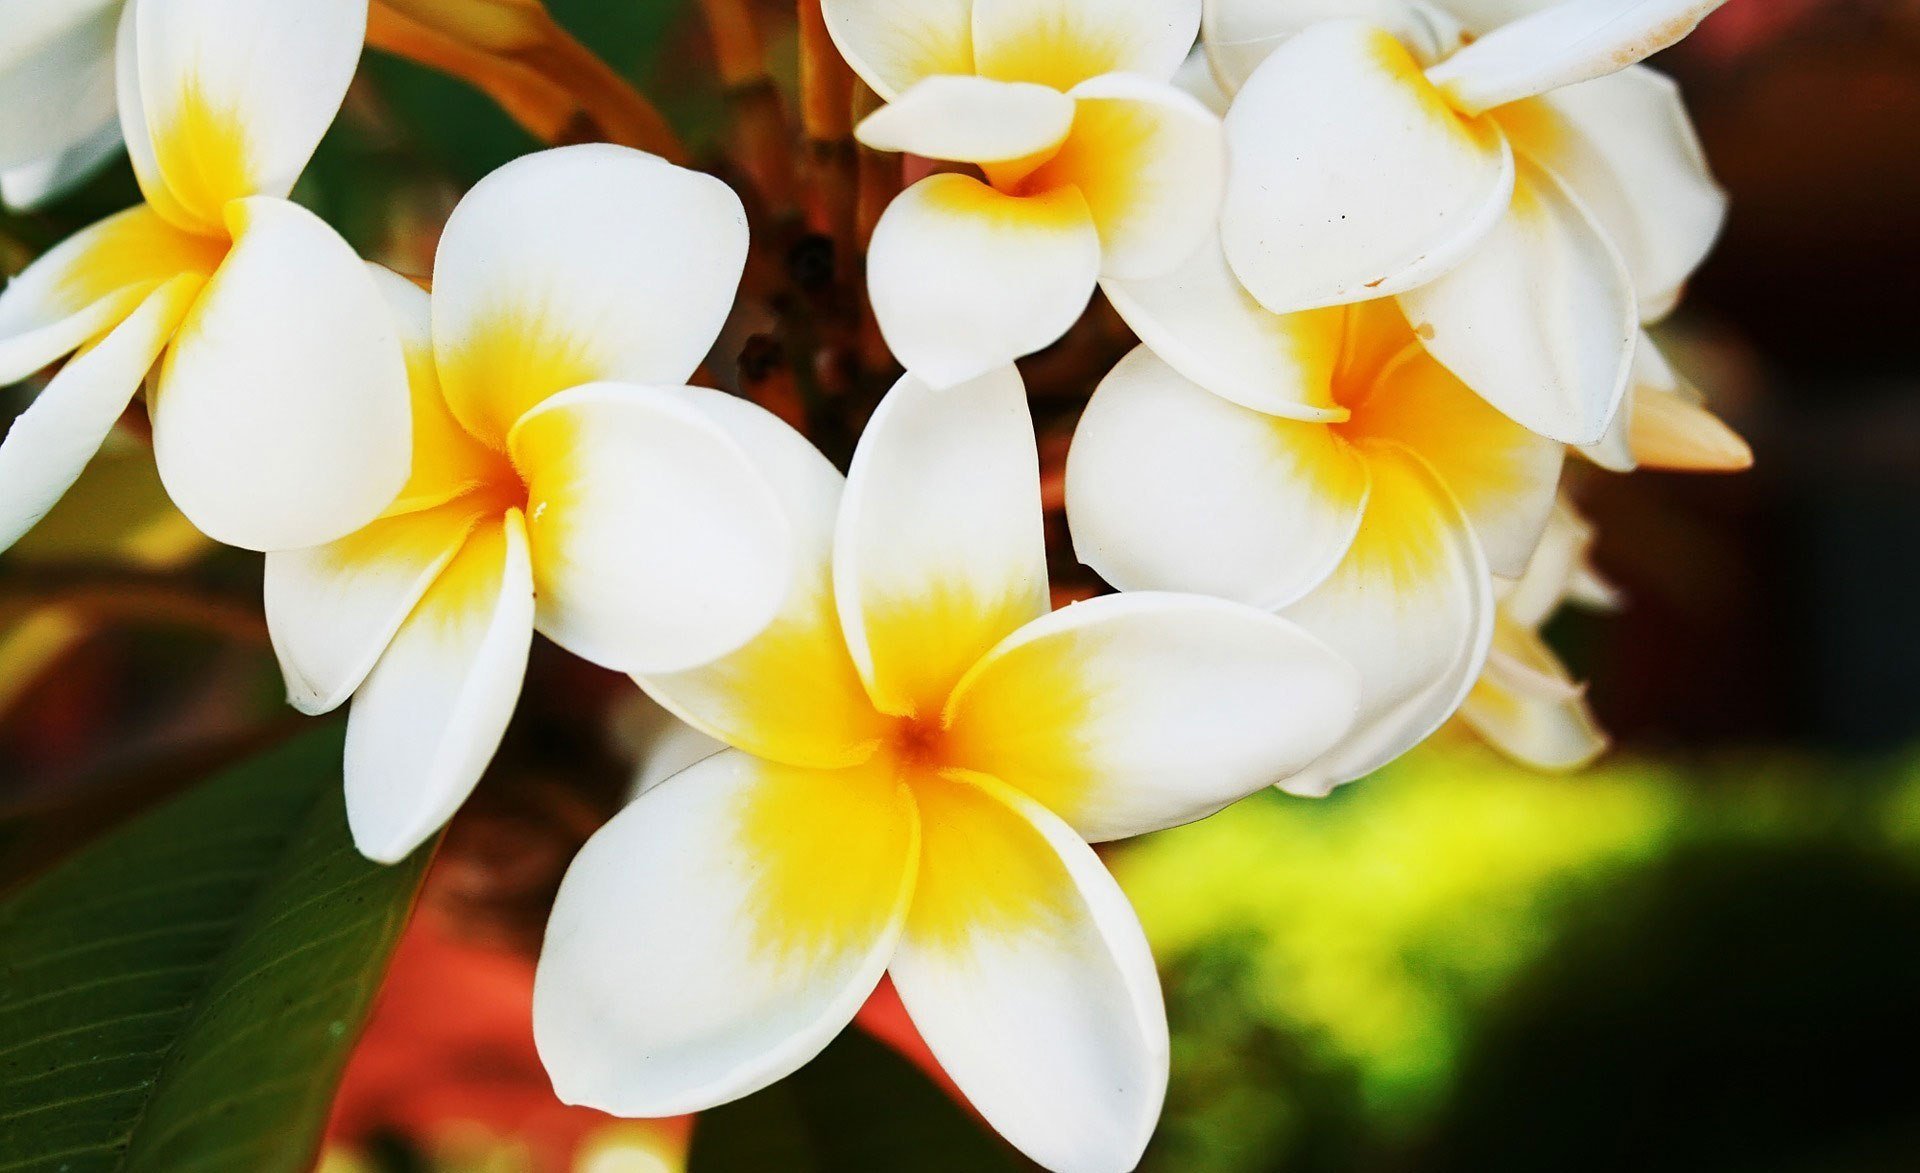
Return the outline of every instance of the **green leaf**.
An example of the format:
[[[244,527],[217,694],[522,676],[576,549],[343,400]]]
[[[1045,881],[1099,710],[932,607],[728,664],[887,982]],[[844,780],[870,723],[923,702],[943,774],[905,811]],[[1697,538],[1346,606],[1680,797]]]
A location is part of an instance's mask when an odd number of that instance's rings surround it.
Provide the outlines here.
[[[343,1065],[362,1026],[417,892],[429,851],[393,869],[369,864],[354,851],[347,832],[339,771],[342,737],[337,728],[296,740],[189,792],[109,835],[0,905],[0,1173],[92,1173],[104,1170],[238,1170],[272,1173],[310,1168]]]

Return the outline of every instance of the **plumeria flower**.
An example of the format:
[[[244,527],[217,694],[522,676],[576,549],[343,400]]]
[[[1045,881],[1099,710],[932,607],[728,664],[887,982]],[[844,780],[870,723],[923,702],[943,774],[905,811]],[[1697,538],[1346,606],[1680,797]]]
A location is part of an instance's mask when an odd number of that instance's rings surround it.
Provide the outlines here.
[[[1273,311],[1287,312],[1395,296],[1432,353],[1497,408],[1540,434],[1580,446],[1600,441],[1626,392],[1639,325],[1667,313],[1717,235],[1726,210],[1672,82],[1633,63],[1679,40],[1724,0],[1208,0],[1206,43],[1221,83],[1237,95],[1225,123],[1234,166],[1223,213],[1223,240],[1231,266],[1253,296]]]
[[[398,338],[373,279],[345,241],[286,197],[340,106],[360,56],[366,0],[130,0],[121,16],[117,56],[120,117],[146,203],[85,230],[43,256],[0,292],[0,385],[74,353],[0,445],[0,550],[30,528],[72,484],[158,361],[148,401],[158,471],[173,502],[210,538],[255,550],[298,547],[339,538],[377,516],[406,481],[410,449],[406,370]]]
[[[353,697],[345,761],[349,821],[361,852],[378,861],[399,860],[439,829],[467,796],[496,749],[519,695],[534,630],[584,658],[622,672],[688,670],[731,652],[767,626],[789,591],[793,536],[773,486],[708,397],[682,387],[710,349],[730,309],[747,255],[748,231],[740,201],[723,183],[626,148],[598,145],[548,151],[510,163],[476,186],[453,213],[438,248],[432,297],[390,273],[379,278],[405,339],[416,415],[412,478],[381,519],[333,544],[268,556],[267,615],[295,707],[323,714]]]
[[[1583,455],[1611,471],[1630,472],[1640,468],[1693,472],[1739,472],[1753,467],[1753,452],[1745,441],[1706,407],[1702,393],[1675,371],[1651,335],[1642,333],[1636,350],[1628,394],[1608,433],[1599,444],[1582,448]]]
[[[910,376],[878,408],[844,481],[816,451],[717,394],[710,409],[742,417],[802,536],[797,585],[775,625],[740,652],[703,670],[641,678],[653,697],[730,748],[648,791],[588,843],[564,881],[549,927],[536,989],[535,1038],[562,1099],[644,1118],[699,1110],[751,1093],[795,1070],[828,1045],[889,972],[920,1034],[975,1108],[1026,1154],[1054,1170],[1130,1170],[1151,1134],[1167,1083],[1168,1037],[1158,980],[1138,921],[1089,845],[1203,817],[1316,759],[1352,722],[1357,687],[1351,667],[1288,621],[1219,599],[1151,594],[1109,597],[1049,613],[1037,450],[1020,378],[1008,367],[960,388],[938,392]]]
[[[116,153],[121,144],[115,96],[114,39],[120,16],[121,0],[0,0],[0,129],[0,203],[27,209],[55,196],[85,178]]]
[[[1121,363],[1094,395],[1072,442],[1066,481],[1068,515],[1080,559],[1122,590],[1191,590],[1277,610],[1326,640],[1360,668],[1364,681],[1361,717],[1352,735],[1285,788],[1317,795],[1378,769],[1432,733],[1454,713],[1481,672],[1494,628],[1493,574],[1517,575],[1524,570],[1550,513],[1566,449],[1497,413],[1429,353],[1395,302],[1386,300],[1284,316],[1268,313],[1241,289],[1217,248],[1209,248],[1168,279],[1108,285],[1109,296],[1148,344]]]
[[[1568,601],[1592,608],[1612,609],[1618,605],[1614,590],[1592,570],[1589,559],[1594,539],[1593,527],[1563,498],[1556,506],[1534,557],[1523,576],[1496,584],[1499,600],[1491,654],[1484,670],[1460,711],[1460,719],[1491,746],[1522,764],[1550,772],[1582,769],[1604,753],[1609,743],[1587,704],[1585,691],[1541,636],[1541,627]]]
[[[1225,146],[1218,117],[1169,83],[1196,40],[1201,0],[824,0],[827,27],[852,67],[889,103],[857,128],[867,146],[971,167],[970,173],[935,173],[895,199],[877,226],[868,258],[870,297],[885,340],[907,369],[938,388],[965,382],[1055,342],[1081,317],[1101,276],[1150,277],[1171,269],[1199,245],[1217,218],[1225,175]]]

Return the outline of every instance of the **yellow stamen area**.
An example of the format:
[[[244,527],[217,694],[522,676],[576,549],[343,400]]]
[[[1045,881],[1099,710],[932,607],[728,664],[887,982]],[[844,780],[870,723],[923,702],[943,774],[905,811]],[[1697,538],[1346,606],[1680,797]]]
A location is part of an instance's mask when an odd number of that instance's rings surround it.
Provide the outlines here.
[[[1157,206],[1142,189],[1152,171],[1146,164],[1156,151],[1162,127],[1141,103],[1113,99],[1083,99],[1076,102],[1073,126],[1061,144],[1047,158],[985,168],[995,186],[1013,196],[1032,197],[1076,187],[1084,197],[1103,238],[1134,227],[1128,222],[1143,209]]]
[[[960,678],[998,642],[1040,615],[1033,598],[1023,591],[986,598],[973,585],[953,580],[932,582],[914,596],[869,605],[865,624],[874,665],[874,693],[880,709],[890,715],[929,717],[942,713]]]
[[[976,66],[981,76],[1003,81],[1041,84],[1065,92],[1084,81],[1125,68],[1133,58],[1135,48],[1122,28],[1089,23],[1050,4],[1034,3],[1018,17],[1021,27],[1001,32],[985,45],[976,47]],[[1002,6],[1004,11],[1015,7],[1010,4]]]
[[[608,364],[583,337],[554,320],[553,315],[523,308],[503,308],[481,317],[474,331],[449,346],[438,371],[448,404],[454,415],[474,437],[491,448],[504,451],[512,427],[530,409],[559,392],[597,381],[604,376]],[[645,328],[645,323],[630,324],[630,328]]]
[[[1376,30],[1369,36],[1369,47],[1379,69],[1416,98],[1425,116],[1435,125],[1466,142],[1478,153],[1497,149],[1502,129],[1490,113],[1476,116],[1463,113],[1456,108],[1448,92],[1429,81],[1420,63],[1399,39],[1384,30]]]
[[[984,941],[1044,935],[1061,929],[1073,916],[1074,885],[1058,855],[1026,819],[962,775],[935,774],[923,778],[915,788],[921,823],[920,869],[906,930],[917,947],[963,952]]]
[[[255,193],[257,178],[253,173],[250,142],[240,110],[214,101],[198,77],[189,77],[175,104],[155,131],[153,145],[159,173],[175,200],[193,217],[197,230],[224,235],[223,214],[228,202]]]
[[[450,564],[443,570],[408,620],[410,624],[430,623],[449,631],[467,630],[481,616],[490,616],[497,605],[504,585],[507,551],[505,514],[495,514],[481,519]]]
[[[54,296],[65,311],[76,312],[120,291],[154,287],[178,275],[193,273],[209,277],[228,254],[227,241],[184,232],[167,223],[149,208],[139,207],[117,214],[89,230],[87,246],[61,276]]]

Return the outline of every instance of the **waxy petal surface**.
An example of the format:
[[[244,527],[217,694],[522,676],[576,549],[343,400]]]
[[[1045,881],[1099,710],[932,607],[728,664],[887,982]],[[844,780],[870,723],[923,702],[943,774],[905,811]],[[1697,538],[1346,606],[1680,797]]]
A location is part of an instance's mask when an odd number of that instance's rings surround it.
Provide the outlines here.
[[[936,76],[922,81],[861,122],[856,132],[860,142],[875,150],[910,153],[924,158],[984,164],[1017,160],[1052,150],[1060,144],[1074,123],[1075,103],[1066,93],[1031,83],[999,82],[974,76]]]
[[[1202,0],[973,0],[972,22],[976,67],[981,75],[1002,80],[1034,82],[1066,91],[1083,82],[1108,73],[1126,72],[1158,81],[1171,78],[1195,43],[1201,23]]]
[[[822,7],[829,34],[851,67],[884,99],[892,100],[922,80],[935,75],[966,75],[975,72],[972,33],[972,0],[823,0]]]

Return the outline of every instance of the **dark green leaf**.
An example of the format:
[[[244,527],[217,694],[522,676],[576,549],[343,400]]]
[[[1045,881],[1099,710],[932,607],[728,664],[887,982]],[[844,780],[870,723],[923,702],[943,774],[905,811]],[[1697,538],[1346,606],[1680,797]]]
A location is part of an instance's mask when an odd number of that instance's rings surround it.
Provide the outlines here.
[[[298,740],[232,771],[121,828],[0,905],[0,1173],[93,1173],[104,1170],[238,1170],[292,1173],[310,1166],[341,1069],[364,1020],[418,888],[428,851],[393,869],[362,861],[347,836],[339,775],[341,735],[334,730]]]

